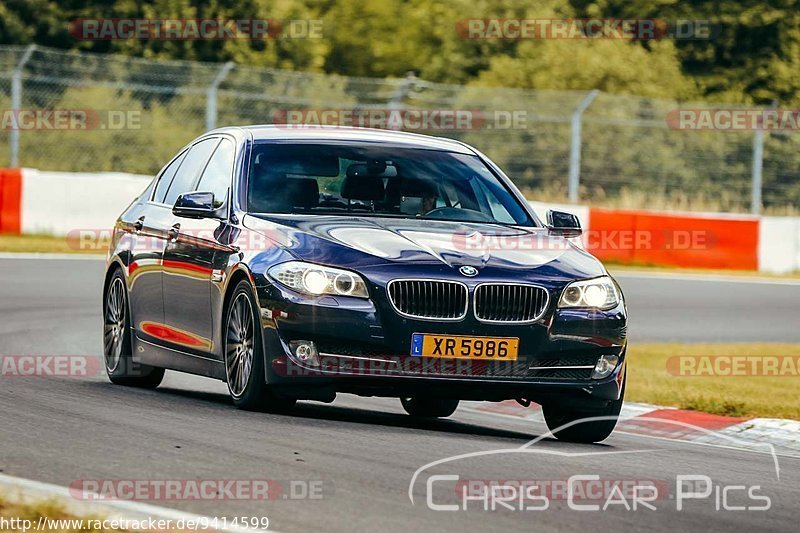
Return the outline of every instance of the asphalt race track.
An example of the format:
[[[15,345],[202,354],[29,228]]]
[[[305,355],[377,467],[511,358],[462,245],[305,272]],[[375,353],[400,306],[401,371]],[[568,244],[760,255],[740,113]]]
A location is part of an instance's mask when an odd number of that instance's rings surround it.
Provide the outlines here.
[[[750,280],[740,277],[683,276],[667,277],[660,275],[626,273],[615,276],[623,289],[630,312],[629,323],[631,341],[645,342],[800,342],[800,332],[795,326],[800,318],[800,281],[770,280]]]
[[[79,480],[278,479],[282,490],[273,501],[214,499],[146,502],[210,516],[269,516],[271,527],[281,531],[305,531],[313,528],[328,531],[488,531],[614,531],[628,529],[795,531],[800,490],[800,458],[779,457],[779,478],[771,455],[728,448],[662,440],[618,433],[601,445],[572,445],[544,438],[519,453],[520,447],[544,433],[543,425],[462,408],[449,420],[418,423],[402,413],[398,400],[340,397],[331,405],[302,402],[292,415],[241,412],[231,406],[223,383],[169,372],[162,386],[153,392],[114,386],[102,376],[87,378],[0,377],[0,469],[1,473],[67,486]],[[698,281],[635,275],[618,276],[630,307],[632,341],[799,341],[800,285],[737,281]],[[0,355],[96,355],[100,353],[100,296],[103,262],[99,260],[0,259]],[[575,475],[596,475],[606,481],[649,481],[660,487],[659,498],[632,511],[618,502],[604,511],[573,510],[564,497],[551,493],[547,510],[519,510],[519,501],[485,511],[483,502],[469,501],[467,511],[436,511],[427,506],[429,481],[433,504],[458,504],[455,480],[432,479],[430,474],[459,476],[459,480],[533,480],[556,483]],[[714,487],[708,498],[685,500],[678,511],[676,480],[678,475],[707,475]],[[411,488],[415,503],[409,499],[409,486],[418,468],[449,456],[504,449],[508,452],[464,457],[422,471]],[[748,497],[746,491],[769,497],[769,510],[730,510],[730,506],[765,506],[764,500]],[[524,501],[523,507],[540,507],[542,502]],[[312,486],[315,498],[304,497],[307,487]]]

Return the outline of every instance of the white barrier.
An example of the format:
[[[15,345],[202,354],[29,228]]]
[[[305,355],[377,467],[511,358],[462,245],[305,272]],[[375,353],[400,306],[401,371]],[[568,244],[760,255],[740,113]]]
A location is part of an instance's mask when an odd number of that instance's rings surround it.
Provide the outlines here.
[[[800,217],[776,217],[766,216],[761,218],[759,228],[759,247],[758,254],[760,271],[772,273],[788,273],[800,270]]]
[[[81,230],[103,230],[112,228],[117,218],[148,185],[153,177],[121,173],[79,173],[44,171],[25,168],[22,173],[21,222],[22,234],[35,234],[66,235],[72,231]]]

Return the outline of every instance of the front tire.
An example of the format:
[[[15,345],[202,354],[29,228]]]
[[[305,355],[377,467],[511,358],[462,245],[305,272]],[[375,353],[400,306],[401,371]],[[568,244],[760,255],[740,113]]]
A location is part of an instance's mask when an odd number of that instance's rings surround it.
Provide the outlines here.
[[[103,314],[104,318],[103,336],[104,342],[104,362],[107,374],[111,382],[116,384],[144,388],[156,388],[162,381],[164,374],[164,369],[136,363],[132,360],[132,350],[130,306],[128,304],[128,295],[124,277],[120,269],[116,269],[109,282],[104,300]]]
[[[414,397],[410,398],[401,398],[401,402],[404,409],[411,416],[422,418],[445,418],[451,416],[456,410],[459,404],[459,400],[423,397]]]
[[[548,403],[543,405],[543,413],[547,427],[555,437],[562,441],[580,443],[598,443],[609,437],[616,426],[623,403],[625,388],[624,381],[619,399],[606,402],[600,405],[587,405],[583,407],[566,407],[558,404]],[[578,422],[581,420],[595,417],[604,417],[600,420],[594,420],[586,422]],[[562,426],[572,424],[567,427]]]
[[[236,407],[246,410],[263,410],[277,412],[289,411],[296,403],[295,399],[279,397],[265,381],[264,360],[261,339],[261,327],[254,296],[247,280],[242,280],[237,284],[226,308],[224,329],[225,333],[224,358],[226,373],[226,381],[231,398]]]

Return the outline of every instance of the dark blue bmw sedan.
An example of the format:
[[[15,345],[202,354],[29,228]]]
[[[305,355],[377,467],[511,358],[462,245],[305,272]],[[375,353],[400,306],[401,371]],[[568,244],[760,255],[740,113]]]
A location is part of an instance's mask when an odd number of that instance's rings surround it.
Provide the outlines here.
[[[535,402],[541,404],[548,427],[560,439],[584,442],[602,441],[612,432],[621,408],[625,385],[626,311],[621,290],[598,260],[569,240],[582,232],[576,216],[551,210],[543,224],[506,175],[479,151],[457,141],[412,134],[353,128],[254,126],[218,129],[195,139],[166,164],[150,185],[117,220],[104,283],[104,350],[107,373],[114,383],[145,387],[158,386],[166,368],[225,380],[235,406],[247,409],[289,410],[298,399],[331,402],[337,393],[399,398],[410,416],[449,417],[462,400]]]

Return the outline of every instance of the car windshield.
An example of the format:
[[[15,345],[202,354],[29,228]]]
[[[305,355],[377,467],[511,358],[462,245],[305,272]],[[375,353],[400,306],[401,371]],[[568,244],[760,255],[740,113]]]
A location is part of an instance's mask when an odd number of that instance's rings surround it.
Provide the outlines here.
[[[273,143],[255,144],[252,154],[248,186],[248,211],[259,213],[326,214],[430,219],[469,222],[483,222],[516,225],[535,225],[523,207],[498,178],[477,156],[453,152],[372,143],[342,142],[335,144],[311,143]]]

